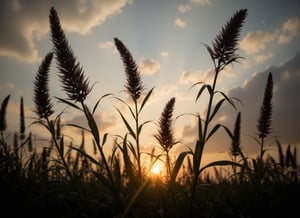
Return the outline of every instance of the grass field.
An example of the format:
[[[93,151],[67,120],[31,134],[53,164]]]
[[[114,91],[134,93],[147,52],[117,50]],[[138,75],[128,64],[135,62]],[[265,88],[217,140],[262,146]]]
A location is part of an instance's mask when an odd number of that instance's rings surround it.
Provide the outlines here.
[[[271,132],[272,116],[273,82],[272,72],[268,74],[259,115],[257,119],[257,137],[254,138],[260,149],[256,157],[247,157],[240,147],[241,112],[237,111],[233,130],[221,123],[213,124],[214,117],[222,111],[223,103],[228,103],[236,110],[236,103],[243,100],[233,98],[216,89],[219,74],[229,65],[239,61],[242,57],[237,54],[239,35],[247,15],[247,9],[238,10],[224,26],[211,45],[204,44],[214,67],[214,79],[211,85],[197,80],[191,88],[198,88],[196,102],[205,92],[209,97],[205,115],[193,114],[198,122],[198,137],[193,149],[179,153],[174,160],[169,156],[173,146],[179,142],[173,135],[173,111],[176,106],[176,98],[171,98],[166,104],[159,119],[157,132],[154,136],[161,148],[161,154],[149,153],[150,167],[146,169],[141,159],[142,129],[149,122],[141,122],[140,115],[152,95],[154,88],[146,91],[134,59],[129,50],[120,39],[114,37],[114,42],[124,66],[126,77],[125,86],[129,99],[115,98],[129,111],[126,115],[117,107],[117,112],[123,122],[127,134],[115,136],[114,147],[109,155],[102,148],[107,142],[108,134],[100,135],[100,127],[94,117],[94,113],[103,99],[110,95],[102,95],[92,108],[85,103],[93,89],[76,58],[60,24],[59,17],[55,9],[51,7],[49,17],[51,40],[54,49],[44,57],[33,81],[34,88],[35,118],[32,125],[39,125],[49,133],[49,140],[42,149],[35,149],[31,133],[25,134],[23,98],[20,102],[20,130],[14,134],[14,144],[8,141],[6,110],[10,99],[10,95],[3,99],[0,114],[0,181],[1,213],[7,217],[43,217],[159,217],[163,218],[188,217],[294,217],[298,210],[298,198],[300,194],[300,173],[296,147],[291,145],[284,146],[277,140],[273,141],[277,148],[277,157],[268,156],[265,144]],[[88,124],[88,128],[72,124],[64,124],[64,128],[77,128],[82,131],[82,141],[79,147],[66,144],[62,129],[61,118],[64,114],[55,112],[49,90],[49,72],[53,59],[57,64],[58,75],[67,99],[55,98],[74,110],[83,114]],[[217,160],[202,166],[204,150],[208,140],[221,129],[225,130],[232,143],[230,148],[231,160]],[[163,162],[164,170],[151,173],[149,171],[157,161]],[[88,146],[84,139],[84,134],[90,134],[94,140]],[[94,155],[85,151],[85,146],[94,147]],[[222,173],[224,167],[231,169],[227,174]]]

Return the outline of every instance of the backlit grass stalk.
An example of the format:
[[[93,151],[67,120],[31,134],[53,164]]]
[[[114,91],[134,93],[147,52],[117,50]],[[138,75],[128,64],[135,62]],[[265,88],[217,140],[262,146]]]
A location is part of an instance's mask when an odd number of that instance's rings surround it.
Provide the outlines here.
[[[87,78],[86,77],[82,68],[77,60],[61,26],[59,18],[56,11],[53,7],[50,9],[49,22],[50,20],[51,37],[57,62],[58,73],[61,80],[63,90],[64,90],[68,97],[68,100],[57,98],[62,102],[84,113],[86,119],[88,123],[89,130],[81,126],[73,125],[79,128],[90,132],[99,151],[101,156],[101,161],[104,167],[108,177],[108,182],[105,176],[97,174],[100,181],[117,199],[119,199],[119,195],[117,191],[112,173],[102,147],[104,145],[106,137],[105,136],[101,144],[99,129],[93,115],[96,110],[101,99],[107,95],[102,96],[96,103],[92,111],[92,113],[85,103],[85,101],[92,89]],[[86,156],[89,160],[98,165],[100,163],[94,158],[81,150],[74,148],[79,152]],[[79,101],[80,106],[75,104]]]
[[[227,23],[223,26],[221,31],[214,40],[212,49],[209,45],[205,45],[214,65],[214,77],[212,85],[207,84],[200,82],[195,83],[192,87],[196,85],[201,85],[197,95],[196,102],[206,89],[209,95],[209,100],[207,109],[206,114],[206,118],[203,120],[199,114],[198,117],[198,138],[193,156],[193,178],[191,190],[191,198],[190,205],[191,209],[194,201],[195,193],[198,180],[200,173],[204,168],[200,169],[201,160],[204,147],[211,136],[222,126],[221,124],[217,124],[210,129],[211,122],[219,110],[225,100],[235,107],[234,103],[231,98],[228,98],[225,93],[220,91],[216,91],[217,79],[221,71],[228,65],[239,61],[237,60],[241,58],[236,52],[238,48],[238,42],[242,25],[247,15],[247,9],[240,9],[235,13]],[[217,102],[215,106],[213,105],[216,94],[220,94],[224,97]],[[222,161],[209,164],[209,166],[223,165],[228,163]],[[230,132],[229,129],[225,127],[226,132]]]
[[[158,133],[154,135],[154,136],[163,150],[166,154],[166,164],[168,180],[170,179],[171,173],[171,166],[169,154],[170,151],[173,146],[179,142],[174,139],[173,127],[172,126],[173,121],[172,119],[175,101],[174,97],[167,102],[159,120],[159,124]]]
[[[142,180],[141,152],[140,147],[140,136],[143,126],[150,121],[142,122],[141,124],[139,118],[142,111],[151,94],[152,94],[153,88],[145,95],[143,99],[141,99],[144,90],[144,86],[142,82],[140,73],[136,64],[130,52],[127,48],[122,41],[117,38],[114,38],[114,42],[117,49],[122,59],[125,70],[127,82],[125,86],[126,90],[130,97],[133,102],[133,108],[127,103],[123,100],[119,98],[116,98],[126,105],[129,110],[131,115],[134,120],[134,127],[131,126],[128,121],[118,108],[117,110],[121,117],[129,133],[135,141],[136,155],[135,155],[137,163],[137,178],[138,184],[141,184]]]
[[[0,112],[0,129],[1,135],[1,139],[4,143],[4,131],[6,130],[7,126],[6,117],[6,113],[8,105],[9,100],[10,98],[10,94],[6,96],[2,102]]]
[[[273,79],[271,71],[268,75],[267,81],[265,87],[264,95],[262,104],[260,110],[260,116],[259,118],[257,127],[258,131],[258,136],[260,139],[260,149],[261,147],[260,154],[260,160],[262,160],[264,151],[264,142],[266,137],[270,134],[271,130],[271,124],[272,118],[271,120],[272,112],[272,106],[273,86]]]

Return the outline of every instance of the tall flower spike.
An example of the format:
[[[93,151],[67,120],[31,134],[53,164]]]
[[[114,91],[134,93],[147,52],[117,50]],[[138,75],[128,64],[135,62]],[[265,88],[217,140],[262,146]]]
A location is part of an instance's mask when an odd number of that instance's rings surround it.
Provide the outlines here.
[[[134,99],[138,99],[141,95],[144,89],[144,87],[142,83],[140,73],[136,64],[131,54],[124,44],[118,38],[114,38],[115,45],[117,48],[119,52],[125,67],[126,76],[127,80],[127,84],[125,86],[128,92]]]
[[[234,129],[233,138],[231,146],[231,153],[233,156],[237,156],[239,155],[240,147],[240,138],[241,122],[241,112],[239,112],[236,118]]]
[[[21,97],[20,102],[20,136],[21,140],[25,139],[25,124],[24,109],[24,104],[23,97]]]
[[[174,141],[172,125],[172,116],[174,108],[175,100],[175,99],[173,96],[167,103],[161,115],[159,122],[159,129],[157,134],[155,135],[154,136],[165,151],[169,151],[176,142]]]
[[[6,112],[8,104],[10,98],[10,94],[9,96],[8,94],[2,102],[1,108],[0,111],[0,131],[4,131],[7,127],[6,118]]]
[[[214,60],[218,60],[220,65],[224,67],[226,65],[230,63],[235,62],[240,58],[238,54],[236,54],[238,42],[242,25],[247,15],[247,9],[241,9],[235,13],[227,23],[223,26],[221,31],[216,37],[214,42],[213,43],[213,50],[209,50],[211,55]]]
[[[271,131],[271,124],[272,106],[273,86],[273,78],[271,72],[268,75],[268,77],[264,93],[264,96],[262,104],[260,111],[260,118],[259,118],[257,127],[258,129],[258,134],[259,138],[265,138]]]
[[[54,111],[52,110],[53,106],[51,103],[50,98],[48,86],[49,76],[49,69],[52,61],[53,55],[53,53],[49,52],[45,57],[41,64],[35,77],[34,84],[34,98],[35,108],[34,112],[41,118],[45,118],[47,119]]]
[[[82,102],[86,99],[88,94],[91,92],[91,88],[89,86],[89,82],[87,78],[85,78],[84,72],[82,68],[73,53],[73,51],[70,46],[63,30],[61,26],[59,18],[56,10],[52,7],[50,11],[49,19],[50,21],[51,36],[52,42],[54,46],[54,52],[56,56],[57,61],[57,65],[59,72],[59,76],[62,83],[62,87],[70,100],[74,100],[76,102]]]

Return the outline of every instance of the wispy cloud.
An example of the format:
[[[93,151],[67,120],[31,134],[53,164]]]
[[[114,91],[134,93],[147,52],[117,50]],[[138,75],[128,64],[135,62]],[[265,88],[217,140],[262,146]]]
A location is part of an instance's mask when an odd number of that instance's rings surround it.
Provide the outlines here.
[[[176,18],[174,22],[174,26],[176,27],[185,28],[186,24],[186,22],[180,18]]]

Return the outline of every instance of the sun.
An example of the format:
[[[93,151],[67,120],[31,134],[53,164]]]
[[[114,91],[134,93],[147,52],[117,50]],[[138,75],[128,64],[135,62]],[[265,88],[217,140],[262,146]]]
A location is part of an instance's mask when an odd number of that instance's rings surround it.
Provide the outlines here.
[[[161,170],[158,166],[154,166],[151,171],[152,173],[152,174],[156,175],[160,174]]]

